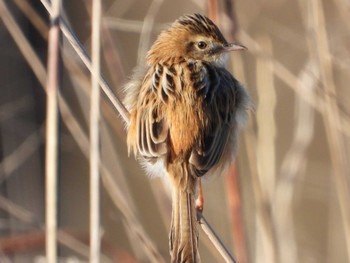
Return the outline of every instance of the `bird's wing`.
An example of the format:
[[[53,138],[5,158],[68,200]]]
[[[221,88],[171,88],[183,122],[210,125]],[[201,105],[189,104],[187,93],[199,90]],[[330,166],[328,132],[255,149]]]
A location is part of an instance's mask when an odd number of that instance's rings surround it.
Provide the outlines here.
[[[207,66],[208,78],[208,87],[205,89],[208,91],[205,97],[203,108],[205,110],[208,120],[207,126],[204,130],[199,142],[192,151],[190,159],[190,163],[197,176],[202,176],[209,170],[218,163],[232,134],[237,132],[233,129],[237,129],[235,119],[236,109],[240,106],[243,95],[241,91],[242,88],[237,80],[225,69],[211,66]]]
[[[138,97],[137,110],[130,116],[135,119],[131,123],[132,127],[128,128],[134,130],[135,141],[130,140],[130,147],[133,148],[135,155],[139,155],[150,160],[164,155],[168,152],[167,145],[167,140],[169,128],[164,117],[165,112],[164,107],[165,107],[164,98],[165,96],[163,91],[157,87],[163,83],[160,83],[163,69],[160,67],[156,67],[155,69],[151,69],[146,75],[141,85]],[[163,94],[158,94],[159,92],[163,92]]]

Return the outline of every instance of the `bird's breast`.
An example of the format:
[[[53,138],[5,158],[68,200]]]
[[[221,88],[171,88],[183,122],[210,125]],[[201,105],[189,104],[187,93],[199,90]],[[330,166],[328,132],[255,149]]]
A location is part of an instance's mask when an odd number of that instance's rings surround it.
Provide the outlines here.
[[[206,73],[205,69],[201,64],[190,61],[191,62],[185,61],[187,62],[180,63],[167,69],[163,74],[166,74],[168,85],[163,84],[161,88],[174,85],[174,92],[171,96],[167,104],[167,118],[169,122],[169,132],[172,150],[175,155],[185,155],[190,152],[199,140],[206,129],[207,117],[205,114],[204,105],[204,101],[205,97],[201,90],[205,85],[206,79]]]
[[[175,155],[182,155],[190,152],[201,136],[204,131],[205,127],[205,118],[202,104],[202,100],[198,97],[192,96],[186,96],[187,94],[183,94],[184,96],[179,99],[175,100],[172,107],[168,111],[168,117],[170,130],[169,130],[172,149]]]

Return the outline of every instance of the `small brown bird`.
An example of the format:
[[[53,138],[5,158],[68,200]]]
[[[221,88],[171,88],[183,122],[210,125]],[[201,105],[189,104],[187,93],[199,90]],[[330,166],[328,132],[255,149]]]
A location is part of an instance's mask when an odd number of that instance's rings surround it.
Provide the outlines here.
[[[216,173],[223,173],[233,159],[236,148],[237,137],[239,128],[244,124],[249,103],[249,98],[245,90],[240,84],[225,68],[225,62],[230,51],[245,49],[242,45],[227,42],[218,28],[211,20],[200,14],[182,16],[171,25],[169,29],[161,33],[147,54],[147,65],[138,67],[126,88],[125,104],[130,112],[130,124],[128,128],[127,143],[129,148],[142,162],[151,175],[165,175],[170,179],[172,187],[172,217],[170,235],[170,246],[171,262],[200,262],[200,257],[198,251],[198,232],[195,203],[195,199],[199,178],[206,174],[210,176]]]

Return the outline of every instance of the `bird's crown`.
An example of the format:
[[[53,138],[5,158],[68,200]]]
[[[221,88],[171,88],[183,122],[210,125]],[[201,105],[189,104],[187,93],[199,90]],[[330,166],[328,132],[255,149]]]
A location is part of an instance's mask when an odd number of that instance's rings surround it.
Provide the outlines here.
[[[222,43],[226,43],[226,40],[219,29],[214,23],[214,22],[207,17],[203,15],[196,13],[194,14],[181,16],[180,18],[173,23],[172,27],[184,27],[190,33],[195,35],[199,35],[211,37],[215,39],[217,41]]]
[[[158,63],[178,63],[185,60],[197,60],[216,64],[219,66],[224,66],[228,51],[245,49],[245,47],[235,43],[228,43],[217,26],[208,18],[200,14],[193,14],[191,15],[185,15],[176,20],[169,28],[161,33],[151,48],[147,55],[147,63],[150,65],[154,65]]]

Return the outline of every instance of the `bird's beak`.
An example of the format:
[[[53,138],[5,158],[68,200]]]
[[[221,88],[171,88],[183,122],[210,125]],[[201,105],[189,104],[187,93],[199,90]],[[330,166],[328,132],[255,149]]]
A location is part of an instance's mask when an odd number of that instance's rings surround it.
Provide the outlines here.
[[[223,50],[224,52],[228,52],[240,50],[244,50],[248,49],[244,46],[240,44],[236,43],[227,43],[223,45]]]

